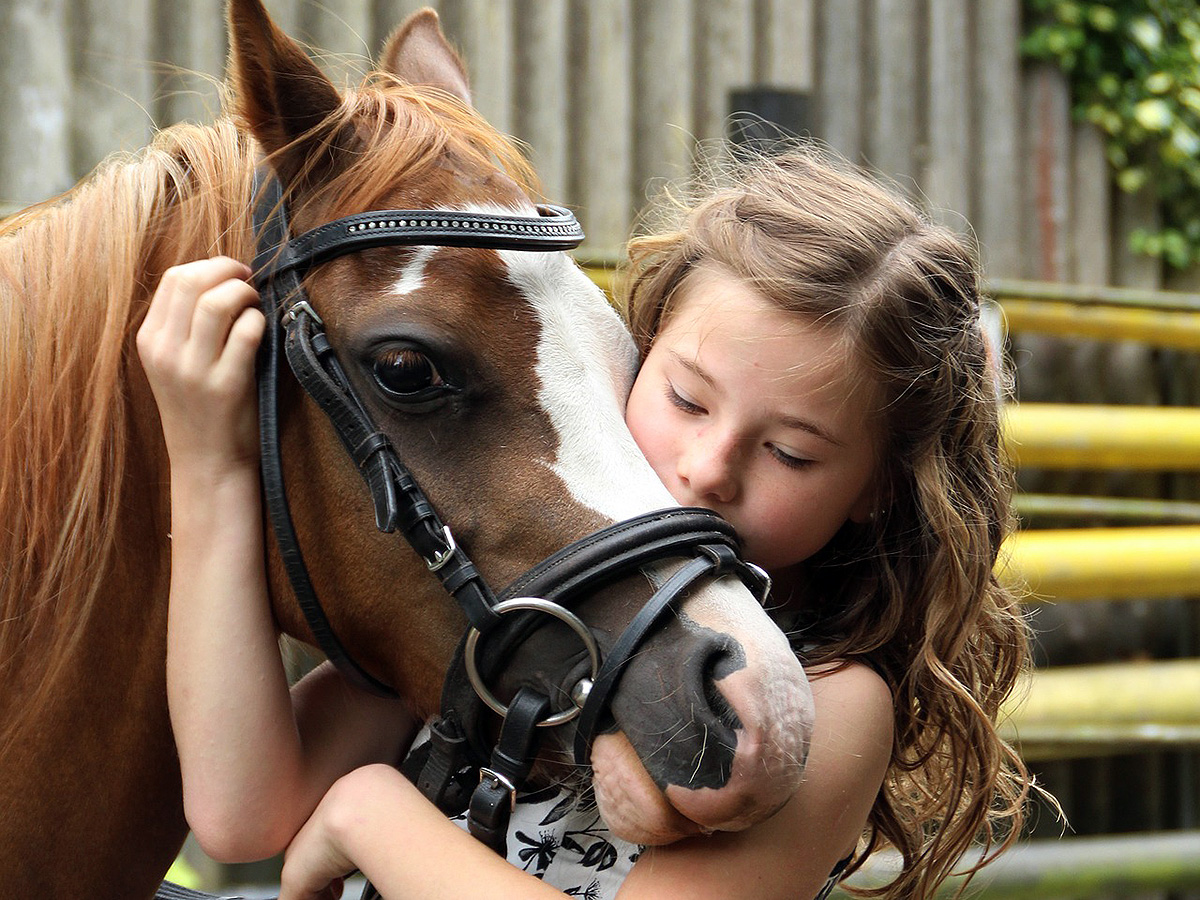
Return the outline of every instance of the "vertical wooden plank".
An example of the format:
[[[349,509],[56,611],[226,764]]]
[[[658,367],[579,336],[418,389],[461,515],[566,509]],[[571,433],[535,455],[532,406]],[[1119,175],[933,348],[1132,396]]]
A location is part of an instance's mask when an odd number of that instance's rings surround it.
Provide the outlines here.
[[[929,113],[928,130],[928,158],[922,180],[925,192],[935,209],[935,214],[951,227],[961,229],[972,216],[970,173],[973,167],[974,144],[971,111],[970,27],[968,9],[960,0],[929,0],[928,71],[926,86]]]
[[[284,32],[294,37],[299,36],[300,26],[300,8],[312,0],[264,0],[264,4],[272,18]]]
[[[1071,279],[1078,284],[1105,285],[1109,283],[1112,264],[1111,228],[1112,210],[1112,178],[1105,152],[1103,136],[1095,126],[1077,122],[1073,127],[1071,236],[1073,264],[1071,268]]]
[[[571,0],[572,36],[575,58],[572,80],[572,126],[571,193],[580,207],[583,224],[587,233],[586,252],[594,255],[617,256],[622,250],[632,213],[631,194],[632,159],[631,34],[631,0]]]
[[[709,0],[695,6],[696,38],[694,120],[697,138],[702,141],[723,138],[729,110],[729,89],[749,86],[753,77],[751,44],[754,31],[754,9],[750,0]]]
[[[918,32],[918,0],[875,0],[872,56],[876,63],[872,87],[871,126],[868,131],[867,154],[869,163],[886,176],[903,180],[919,175],[916,167],[919,119],[920,86],[918,65],[921,42]]]
[[[1020,145],[1018,138],[1020,123],[1020,58],[1018,46],[1021,32],[1021,6],[1019,0],[989,0],[974,5],[975,25],[975,105],[978,111],[980,142],[976,156],[977,174],[973,195],[976,199],[973,222],[980,240],[986,270],[992,278],[1017,278],[1027,275],[1022,268],[1022,196]]]
[[[1072,136],[1069,89],[1059,69],[1049,64],[1033,65],[1024,81],[1025,102],[1023,131],[1027,141],[1023,156],[1029,161],[1027,195],[1032,201],[1025,218],[1026,256],[1025,276],[1044,281],[1070,280],[1067,257],[1070,246],[1070,223],[1069,172]]]
[[[632,205],[640,209],[655,188],[654,179],[676,179],[688,176],[694,149],[693,94],[693,4],[688,0],[658,0],[658,2],[638,4],[634,9],[634,109]]]
[[[72,82],[69,68],[71,55],[67,42],[69,7],[67,0],[46,0],[36,3],[9,3],[0,3],[0,127],[0,208],[11,211],[68,189],[75,180],[71,165],[69,116]]]
[[[217,85],[224,76],[227,46],[223,0],[191,0],[186,4],[173,3],[168,0],[157,0],[156,11],[160,57],[169,73],[161,87],[160,100],[156,107],[156,120],[162,125],[183,120],[210,121],[220,112]]]
[[[1136,253],[1130,248],[1129,235],[1138,228],[1156,229],[1160,224],[1159,210],[1153,189],[1147,188],[1133,195],[1120,191],[1116,191],[1113,243],[1114,283],[1122,286],[1156,288],[1162,284],[1162,264],[1154,258]]]
[[[821,0],[816,10],[817,42],[820,52],[817,68],[817,95],[819,99],[820,137],[832,148],[850,160],[861,163],[865,149],[864,125],[866,100],[865,62],[868,58],[865,49],[866,16],[862,0]]]
[[[471,76],[472,96],[476,108],[500,131],[508,133],[513,130],[513,89],[512,72],[514,65],[512,0],[443,0],[441,10],[447,34],[461,51]]]
[[[151,10],[149,0],[128,0],[115,6],[105,0],[78,0],[73,20],[72,41],[74,47],[75,79],[72,95],[72,153],[74,174],[82,176],[111,151],[138,149],[149,140],[152,124],[150,113],[153,91],[151,68]]]
[[[374,21],[373,11],[367,0],[307,0],[299,6],[297,27],[294,36],[309,44],[315,60],[340,89],[357,83],[370,67],[369,61],[375,48],[372,44]]]
[[[757,10],[755,47],[757,51],[753,66],[756,83],[808,92],[813,90],[816,79],[816,49],[814,45],[816,31],[815,0],[760,0]]]
[[[569,43],[568,4],[562,0],[517,0],[514,7],[515,23],[515,64],[513,91],[513,126],[515,134],[529,145],[532,162],[537,170],[547,197],[558,203],[569,202],[568,124],[569,120]]]

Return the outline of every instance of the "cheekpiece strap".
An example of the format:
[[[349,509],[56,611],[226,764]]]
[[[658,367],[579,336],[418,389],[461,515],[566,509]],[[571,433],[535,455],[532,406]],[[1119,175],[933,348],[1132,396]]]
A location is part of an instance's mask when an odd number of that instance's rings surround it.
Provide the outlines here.
[[[502,856],[506,856],[506,836],[518,789],[524,782],[532,765],[532,753],[538,725],[550,710],[550,698],[527,687],[521,687],[512,699],[489,765],[480,769],[480,781],[471,798],[467,820],[470,833]]]

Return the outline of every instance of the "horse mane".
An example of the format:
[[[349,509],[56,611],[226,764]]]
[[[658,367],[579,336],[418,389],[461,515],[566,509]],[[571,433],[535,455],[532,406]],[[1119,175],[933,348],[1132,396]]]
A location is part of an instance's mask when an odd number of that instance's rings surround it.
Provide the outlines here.
[[[0,222],[0,440],[0,672],[10,696],[23,698],[0,725],[0,754],[15,737],[23,711],[37,709],[67,669],[99,609],[117,547],[124,488],[137,479],[127,469],[131,419],[126,372],[137,363],[133,337],[161,275],[171,264],[222,253],[248,262],[253,256],[249,210],[254,164],[260,150],[236,115],[225,114],[210,126],[178,125],[161,130],[139,154],[112,157],[71,191]],[[536,193],[536,179],[517,146],[456,98],[375,72],[358,90],[347,92],[330,128],[352,124],[360,142],[351,161],[320,193],[345,208],[370,209],[402,178],[428,173],[446,152],[502,169],[527,193]]]

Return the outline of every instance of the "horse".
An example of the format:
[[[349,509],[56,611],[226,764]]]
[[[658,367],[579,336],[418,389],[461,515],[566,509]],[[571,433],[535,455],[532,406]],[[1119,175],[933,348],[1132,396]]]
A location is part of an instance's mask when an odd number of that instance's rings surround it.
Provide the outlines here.
[[[258,0],[229,0],[229,109],[212,124],[166,127],[136,157],[110,160],[65,196],[18,213],[0,225],[0,521],[0,893],[7,897],[149,898],[188,831],[164,690],[170,552],[169,467],[155,407],[133,339],[160,277],[174,264],[219,253],[250,263],[256,256],[251,208],[256,172],[265,160],[300,231],[374,209],[440,209],[536,217],[536,179],[517,148],[473,111],[465,70],[429,9],[413,15],[388,38],[376,69],[356,88],[339,90],[271,20]],[[364,406],[489,583],[506,584],[551,554],[621,520],[674,505],[623,426],[623,404],[637,362],[631,339],[602,294],[565,253],[445,245],[373,246],[317,266],[303,278],[310,304]],[[796,658],[751,591],[729,576],[689,587],[681,607],[644,640],[615,684],[610,726],[624,732],[636,754],[604,762],[621,778],[651,782],[674,808],[708,828],[740,828],[773,812],[797,786],[811,725],[811,696]],[[278,386],[279,441],[292,517],[331,628],[364,671],[402,696],[417,716],[433,716],[467,621],[416,551],[372,525],[373,500],[329,420],[292,380]],[[575,608],[600,648],[608,652],[645,602],[680,564],[657,561],[591,592]],[[580,645],[550,628],[536,628],[491,687],[500,696],[533,684],[568,697],[579,679]],[[281,631],[311,644],[317,639],[297,603],[276,538],[268,532],[267,570],[272,607]],[[571,727],[546,729],[538,778],[561,778]],[[640,809],[606,809],[600,796],[600,813],[636,837]]]

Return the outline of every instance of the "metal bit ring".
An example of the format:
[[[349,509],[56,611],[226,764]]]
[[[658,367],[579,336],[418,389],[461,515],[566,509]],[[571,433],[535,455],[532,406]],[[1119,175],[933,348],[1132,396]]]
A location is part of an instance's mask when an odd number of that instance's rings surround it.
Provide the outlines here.
[[[600,652],[598,644],[587,625],[570,610],[554,602],[534,597],[522,597],[497,602],[493,608],[494,612],[501,614],[518,611],[533,611],[547,614],[568,626],[581,640],[588,654],[591,667],[591,680],[595,680],[600,667]],[[476,655],[481,632],[473,627],[468,630],[464,651],[465,665],[470,682],[479,697],[488,707],[501,716],[507,715],[508,706],[500,701],[485,684],[477,666]],[[553,727],[570,721],[580,714],[580,707],[574,706],[553,714],[538,723],[538,727]]]

